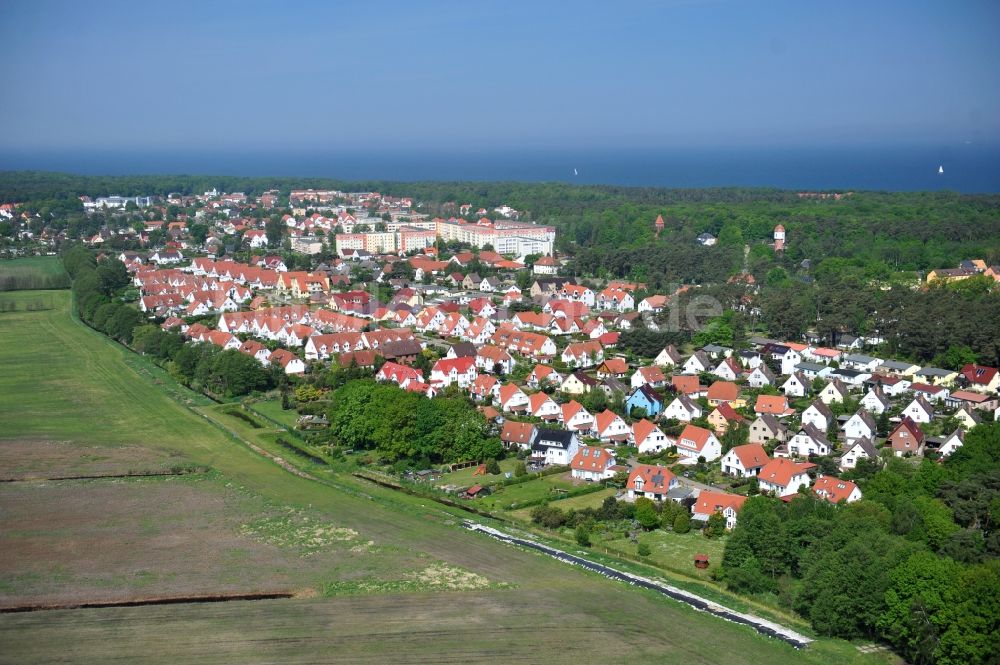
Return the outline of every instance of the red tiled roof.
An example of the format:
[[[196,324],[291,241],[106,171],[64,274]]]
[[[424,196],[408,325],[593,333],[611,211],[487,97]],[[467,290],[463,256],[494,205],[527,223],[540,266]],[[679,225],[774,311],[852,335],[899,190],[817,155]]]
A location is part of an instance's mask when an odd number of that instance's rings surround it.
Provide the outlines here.
[[[857,486],[854,482],[829,476],[821,475],[817,477],[812,489],[816,495],[821,497],[832,503],[837,503],[842,500],[846,501]]]
[[[748,497],[721,492],[717,492],[706,490],[702,490],[698,496],[696,501],[692,508],[692,513],[703,515],[711,515],[717,512],[722,512],[729,507],[738,512]]]

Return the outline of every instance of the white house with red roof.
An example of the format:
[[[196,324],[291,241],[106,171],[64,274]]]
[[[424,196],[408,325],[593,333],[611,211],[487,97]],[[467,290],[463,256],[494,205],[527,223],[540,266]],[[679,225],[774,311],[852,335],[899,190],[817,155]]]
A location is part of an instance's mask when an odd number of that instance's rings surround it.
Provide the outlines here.
[[[642,419],[632,424],[630,439],[632,444],[636,446],[641,454],[658,453],[676,444],[674,439],[666,436],[655,423],[647,419]]]
[[[916,382],[911,384],[909,390],[913,392],[915,396],[922,397],[930,403],[937,403],[946,401],[950,396],[951,392],[947,387]]]
[[[305,372],[305,366],[304,362],[288,350],[282,349],[277,349],[271,353],[269,360],[269,364],[276,364],[282,367],[286,374],[300,374]]]
[[[644,385],[650,385],[651,387],[658,388],[666,385],[667,379],[661,367],[654,365],[638,368],[631,376],[630,380],[631,386],[634,389]]]
[[[564,283],[559,293],[561,299],[574,301],[583,303],[589,307],[594,307],[596,302],[594,291],[584,286],[570,283]]]
[[[499,367],[500,373],[507,374],[513,370],[514,364],[512,356],[506,351],[498,347],[491,345],[484,345],[478,349],[476,357],[476,365],[479,370],[483,372],[494,373]]]
[[[613,468],[617,462],[612,451],[596,446],[581,445],[578,449],[570,464],[572,478],[594,482],[613,477],[615,472]]]
[[[565,378],[557,372],[552,367],[542,364],[537,364],[527,378],[526,382],[529,387],[537,389],[545,385],[559,386]]]
[[[528,396],[516,385],[512,383],[507,383],[500,387],[498,404],[503,411],[514,413],[522,413],[528,410],[529,402]]]
[[[474,315],[488,319],[495,315],[497,311],[491,300],[486,297],[471,299],[467,306]]]
[[[431,332],[437,330],[445,321],[445,313],[436,307],[431,306],[425,308],[416,315],[416,329],[422,332]]]
[[[812,490],[815,495],[832,503],[836,504],[842,501],[849,503],[862,499],[862,495],[861,491],[855,483],[830,476],[819,475],[814,484]]]
[[[705,522],[716,513],[721,513],[726,520],[726,529],[731,530],[736,526],[738,513],[747,499],[745,496],[707,490],[702,490],[691,507],[692,519],[701,522]]]
[[[995,393],[1000,390],[1000,372],[997,368],[972,364],[966,364],[960,371],[961,376],[968,382],[968,386],[971,390],[975,390],[980,392]]]
[[[271,350],[256,340],[248,340],[243,343],[239,349],[240,352],[253,357],[265,367],[269,365],[269,361]]]
[[[496,327],[494,323],[486,318],[480,316],[474,318],[469,325],[461,334],[461,338],[478,346],[487,343],[496,331]]]
[[[707,463],[721,458],[721,444],[714,434],[708,429],[688,424],[678,437],[675,445],[679,456],[691,460],[696,460],[702,456]]]
[[[537,429],[535,425],[531,423],[525,423],[508,420],[504,423],[500,436],[500,439],[506,449],[515,448],[528,449],[532,444],[537,434]]]
[[[443,322],[437,328],[437,333],[443,337],[461,337],[470,326],[470,322],[458,312],[453,312],[446,315]]]
[[[456,383],[462,389],[470,387],[478,375],[474,356],[450,359],[441,359],[436,362],[431,371],[430,384],[440,389]]]
[[[807,347],[803,355],[808,359],[818,363],[829,364],[833,362],[839,362],[843,355],[841,350],[823,347]]]
[[[533,263],[533,273],[540,275],[557,275],[560,264],[553,256],[543,256]]]
[[[574,399],[569,402],[561,406],[562,412],[561,420],[565,429],[576,431],[589,431],[593,429],[595,421],[593,415],[578,402]]]
[[[633,296],[627,291],[621,288],[607,287],[598,294],[596,304],[599,309],[623,312],[635,309],[635,302]]]
[[[244,232],[244,240],[248,241],[251,248],[258,248],[267,247],[268,243],[266,231],[262,230],[252,229]]]
[[[491,398],[494,400],[499,400],[500,381],[495,377],[487,374],[481,374],[474,380],[469,392],[477,401],[485,401]]]
[[[386,361],[375,376],[376,380],[381,381],[393,382],[399,386],[405,388],[405,384],[410,381],[416,381],[423,382],[423,377],[422,372],[409,366]]]
[[[595,419],[595,432],[602,441],[624,442],[628,440],[630,433],[630,429],[623,419],[615,413],[605,408],[604,412],[598,413]]]
[[[538,392],[529,396],[529,401],[528,412],[533,416],[549,422],[559,420],[562,414],[562,410],[558,404],[549,396],[543,392]]]
[[[669,300],[668,296],[664,295],[652,295],[640,301],[637,307],[637,311],[641,313],[649,312],[652,313],[661,313],[666,307]]]
[[[750,477],[757,476],[770,459],[761,444],[745,444],[731,448],[721,459],[721,469],[724,474],[740,477]]]
[[[567,366],[579,368],[584,367],[589,367],[603,362],[604,358],[603,348],[599,341],[593,340],[568,344],[561,357],[563,361]]]
[[[800,487],[808,487],[810,483],[808,472],[817,465],[810,463],[796,462],[786,458],[775,458],[765,465],[758,476],[758,485],[761,492],[772,492],[777,496],[785,496],[796,493]]]
[[[655,501],[663,501],[667,499],[667,493],[679,484],[674,473],[665,467],[654,465],[643,465],[637,466],[631,471],[626,484],[627,493],[626,497],[630,502],[638,498],[648,498]]]

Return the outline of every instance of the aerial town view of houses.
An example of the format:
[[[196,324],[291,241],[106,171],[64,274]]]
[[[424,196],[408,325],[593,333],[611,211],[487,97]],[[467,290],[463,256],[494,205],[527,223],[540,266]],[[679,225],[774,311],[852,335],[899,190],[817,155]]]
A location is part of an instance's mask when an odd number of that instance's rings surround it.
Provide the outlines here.
[[[832,503],[861,499],[859,486],[842,475],[886,454],[939,460],[953,454],[984,417],[1000,417],[1000,371],[972,363],[948,370],[866,353],[880,340],[843,334],[836,346],[755,336],[741,351],[716,344],[681,350],[670,344],[648,356],[618,347],[621,334],[640,325],[656,330],[677,297],[698,284],[656,294],[642,283],[563,276],[553,227],[522,220],[520,212],[504,204],[491,210],[447,202],[455,217],[432,217],[417,210],[412,200],[365,192],[318,191],[293,189],[285,202],[273,190],[257,197],[214,191],[183,197],[83,197],[84,209],[112,214],[117,210],[198,206],[193,218],[148,222],[111,233],[106,227],[85,240],[101,261],[121,261],[143,316],[191,345],[208,345],[238,352],[291,378],[282,385],[301,386],[321,368],[338,365],[431,400],[442,394],[462,394],[474,401],[503,446],[489,459],[453,459],[447,467],[400,468],[402,480],[418,480],[470,501],[511,492],[504,485],[514,472],[542,472],[535,482],[562,493],[608,487],[604,496],[674,502],[703,524],[718,513],[732,530],[747,496],[763,492],[787,499],[804,490]],[[951,281],[982,275],[1000,281],[1000,268],[970,259],[957,268],[931,271],[925,279]],[[101,250],[117,232],[137,240],[145,250],[113,253]],[[248,211],[286,206],[291,210],[273,223],[245,216]],[[771,250],[782,253],[788,241],[784,225],[774,227]],[[465,465],[477,468],[460,483],[446,481]],[[662,215],[649,222],[658,236],[665,226]],[[696,242],[711,247],[716,238],[703,233]],[[753,278],[737,280],[753,295]]]
[[[0,143],[0,664],[476,663],[754,665],[1000,665],[1000,120],[1000,2],[573,2],[234,2],[128,3],[3,0],[5,35]]]
[[[797,192],[719,193],[738,222],[722,218],[696,194],[661,190],[664,203],[538,216],[523,204],[572,196],[544,185],[451,199],[469,190],[431,184],[386,183],[392,192],[300,187],[294,179],[263,180],[242,193],[180,181],[185,193],[173,193],[153,177],[158,195],[44,197],[49,185],[14,175],[15,188],[37,198],[0,206],[0,323],[11,337],[5,399],[16,401],[15,438],[0,446],[22,514],[40,511],[28,490],[36,480],[68,480],[160,478],[241,488],[249,455],[266,463],[276,492],[298,479],[313,485],[298,498],[259,505],[237,525],[241,546],[180,566],[172,548],[140,533],[135,557],[152,557],[169,574],[158,581],[92,582],[85,572],[55,591],[17,571],[84,565],[55,542],[25,547],[6,574],[0,605],[29,613],[74,603],[201,602],[206,588],[237,600],[275,588],[270,575],[234,588],[224,575],[206,583],[191,572],[226,560],[251,542],[323,558],[315,575],[295,562],[301,582],[281,582],[276,593],[342,598],[375,593],[387,604],[395,591],[502,590],[522,578],[546,599],[554,571],[526,579],[524,563],[476,568],[476,541],[451,541],[462,529],[555,558],[731,619],[793,649],[845,649],[862,660],[886,656],[884,641],[909,654],[883,625],[892,609],[858,620],[852,608],[861,602],[888,603],[910,573],[946,559],[975,572],[949,579],[984,593],[1000,542],[991,526],[1000,397],[996,328],[945,312],[975,309],[984,322],[995,318],[1000,276],[993,249],[937,267],[980,246],[955,244],[894,270],[884,260],[822,256],[822,248],[845,241],[838,227],[823,227],[814,220],[873,205],[849,242],[857,255],[888,208],[906,203],[908,195]],[[56,334],[61,362],[34,366],[20,349],[45,346]],[[850,581],[858,557],[873,557],[863,571],[879,578],[864,584]],[[66,462],[66,441],[90,441],[80,462]],[[444,562],[427,566],[408,558],[415,543]],[[151,484],[136,519],[162,509]],[[423,541],[424,523],[435,514],[442,532]],[[316,506],[329,501],[328,527],[317,526]],[[361,539],[376,513],[384,535]],[[183,518],[197,533],[208,514]],[[391,531],[393,548],[371,545]],[[573,584],[566,587],[599,594],[598,586]],[[862,623],[829,624],[832,615]],[[977,199],[963,213],[973,221]]]

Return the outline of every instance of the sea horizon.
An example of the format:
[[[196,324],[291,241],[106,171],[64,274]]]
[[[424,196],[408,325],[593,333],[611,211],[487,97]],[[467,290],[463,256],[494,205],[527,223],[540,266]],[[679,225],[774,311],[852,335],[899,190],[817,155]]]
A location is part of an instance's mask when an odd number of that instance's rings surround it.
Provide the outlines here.
[[[1000,193],[1000,146],[971,143],[944,146],[773,147],[630,149],[420,150],[376,151],[342,150],[161,150],[139,151],[93,150],[0,150],[0,170],[28,170],[66,172],[83,175],[188,175],[325,178],[353,181],[483,181],[561,182],[570,184],[676,188],[761,187],[798,190],[953,191],[964,193]]]

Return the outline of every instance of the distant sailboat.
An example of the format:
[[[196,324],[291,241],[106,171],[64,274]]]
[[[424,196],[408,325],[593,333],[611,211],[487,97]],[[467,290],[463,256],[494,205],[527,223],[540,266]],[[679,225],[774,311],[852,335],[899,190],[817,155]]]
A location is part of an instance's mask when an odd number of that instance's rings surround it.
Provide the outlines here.
[[[574,168],[574,176],[576,176],[578,175],[578,171],[577,168]]]
[[[939,165],[939,169],[938,172],[939,174],[943,174],[944,172],[943,165]]]

